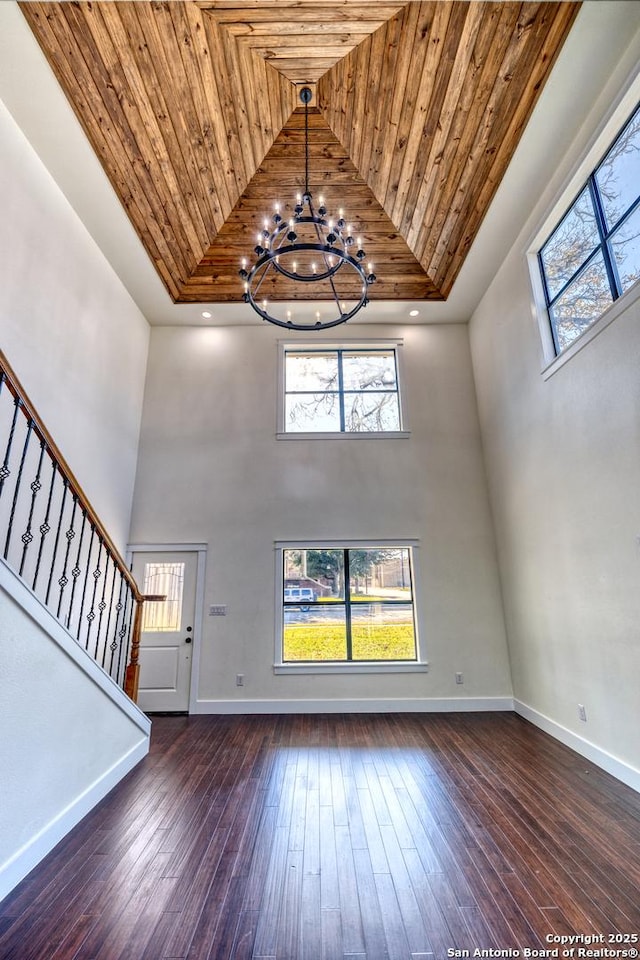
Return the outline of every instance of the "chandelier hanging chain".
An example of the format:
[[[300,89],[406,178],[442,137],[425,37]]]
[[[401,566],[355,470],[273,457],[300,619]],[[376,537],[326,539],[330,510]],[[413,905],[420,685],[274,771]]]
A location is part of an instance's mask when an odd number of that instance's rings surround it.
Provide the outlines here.
[[[327,217],[327,210],[320,195],[318,210],[314,209],[309,179],[309,103],[314,95],[306,85],[299,93],[304,106],[304,195],[299,194],[291,217],[287,219],[280,213],[280,204],[276,201],[271,228],[267,217],[254,249],[257,259],[249,270],[247,258],[243,258],[239,273],[244,283],[243,299],[264,319],[279,326],[297,330],[324,329],[346,322],[368,303],[367,288],[376,281],[372,263],[365,270],[363,261],[366,255],[358,238],[354,257],[348,249],[355,244],[350,227],[346,222],[341,208],[337,222]],[[276,295],[283,290],[291,301],[291,293],[286,281],[317,284],[317,300],[315,304],[315,319],[302,322],[294,317],[283,296]],[[266,297],[258,303],[258,297],[265,281],[269,283],[275,303],[270,303]],[[275,289],[281,280],[280,290]]]
[[[308,121],[308,99],[305,94],[304,100],[305,108],[305,194],[310,197],[309,182],[309,144]],[[303,88],[306,90],[309,88]]]

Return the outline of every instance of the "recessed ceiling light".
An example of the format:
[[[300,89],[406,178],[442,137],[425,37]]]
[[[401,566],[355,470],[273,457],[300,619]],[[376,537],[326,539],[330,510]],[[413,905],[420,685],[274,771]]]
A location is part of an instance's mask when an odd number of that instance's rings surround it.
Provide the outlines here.
[[[419,314],[419,310],[415,309],[414,309],[409,312],[409,316],[414,317],[418,316]]]
[[[210,319],[212,316],[211,312],[207,311],[203,311],[201,314],[202,317],[206,319]]]

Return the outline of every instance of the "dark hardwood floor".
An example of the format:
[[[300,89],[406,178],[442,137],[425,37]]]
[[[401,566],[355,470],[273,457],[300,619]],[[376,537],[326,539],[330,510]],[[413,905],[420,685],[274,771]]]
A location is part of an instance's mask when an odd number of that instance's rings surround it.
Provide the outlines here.
[[[0,959],[5,960],[218,960],[254,958],[381,960],[385,958],[447,958],[454,951],[494,950],[507,957],[526,957],[525,949],[553,951],[558,945],[546,936],[604,935],[604,942],[578,942],[571,958],[587,957],[586,950],[633,950],[639,945],[607,943],[609,935],[640,935],[640,796],[512,713],[502,714],[424,714],[155,718],[151,753],[0,906]]]

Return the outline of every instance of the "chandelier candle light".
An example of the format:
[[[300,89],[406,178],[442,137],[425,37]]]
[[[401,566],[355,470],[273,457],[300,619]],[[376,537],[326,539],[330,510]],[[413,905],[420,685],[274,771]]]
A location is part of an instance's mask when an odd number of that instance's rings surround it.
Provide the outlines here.
[[[295,330],[321,330],[346,322],[368,303],[367,290],[376,280],[372,263],[364,264],[366,257],[359,236],[355,240],[341,208],[335,221],[328,216],[322,195],[318,197],[319,207],[315,210],[309,186],[309,150],[308,105],[312,97],[312,90],[306,85],[300,92],[300,98],[305,106],[305,193],[298,194],[292,217],[284,218],[280,203],[276,202],[271,220],[265,218],[262,231],[258,234],[254,252],[257,258],[251,267],[243,257],[239,274],[244,284],[243,298],[263,319],[282,327]],[[273,294],[279,276],[296,282],[317,284],[318,299],[311,304],[299,303],[311,310],[308,321],[294,315],[291,304],[269,301],[267,289]],[[355,256],[349,252],[355,245]]]

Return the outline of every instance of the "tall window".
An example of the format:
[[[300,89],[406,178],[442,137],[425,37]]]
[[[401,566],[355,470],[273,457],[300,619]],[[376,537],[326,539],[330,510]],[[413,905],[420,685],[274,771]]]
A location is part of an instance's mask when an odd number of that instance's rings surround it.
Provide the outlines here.
[[[539,258],[547,306],[557,354],[561,353],[640,277],[640,106],[629,120],[540,251]]]
[[[417,650],[412,579],[412,560],[410,547],[371,547],[362,549],[340,548],[283,549],[282,650],[282,663],[417,661]]]
[[[305,348],[286,348],[284,354],[284,433],[385,433],[401,431],[401,420],[396,347],[381,347],[368,349],[340,348],[325,349]]]

